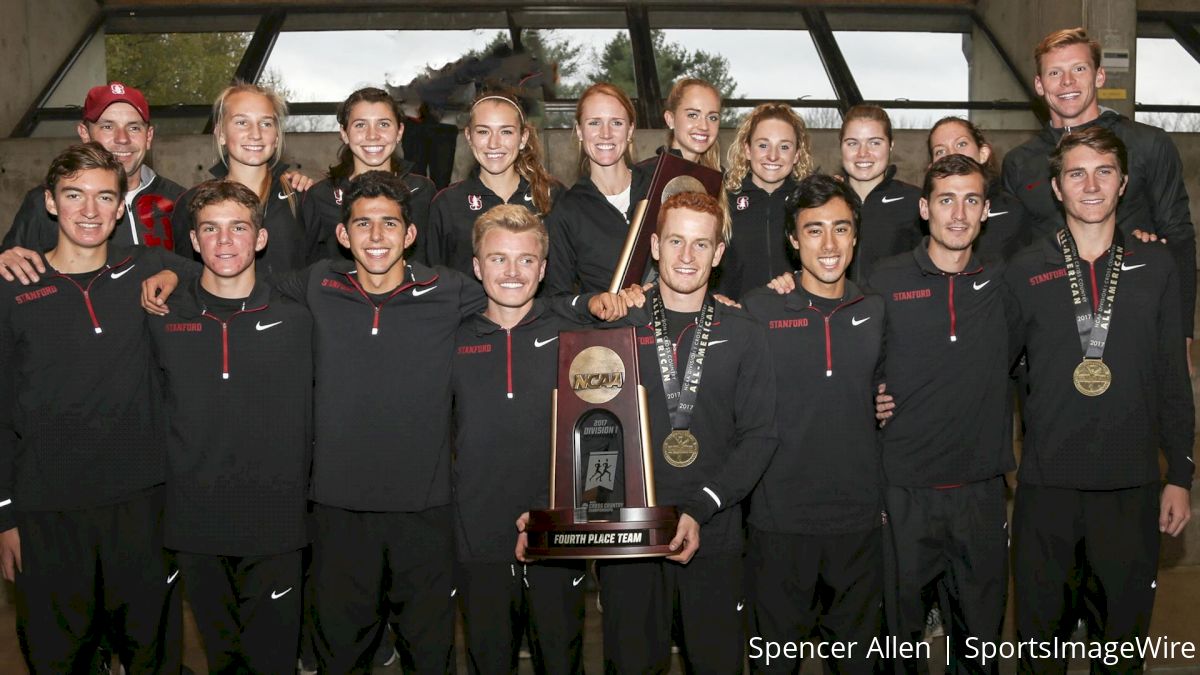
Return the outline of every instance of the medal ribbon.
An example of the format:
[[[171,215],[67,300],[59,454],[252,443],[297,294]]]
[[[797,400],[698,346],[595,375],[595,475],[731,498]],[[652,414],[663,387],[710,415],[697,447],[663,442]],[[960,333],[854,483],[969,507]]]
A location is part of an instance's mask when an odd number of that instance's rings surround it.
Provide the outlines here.
[[[1058,231],[1057,238],[1062,249],[1071,292],[1077,327],[1085,359],[1101,359],[1103,354],[1112,318],[1113,306],[1124,255],[1123,238],[1119,230],[1115,231],[1112,245],[1109,250],[1107,265],[1103,282],[1099,289],[1099,296],[1094,315],[1093,306],[1082,278],[1080,259],[1076,250],[1075,241],[1067,228]]]
[[[685,430],[689,428],[694,410],[705,357],[708,348],[715,311],[715,306],[711,298],[706,297],[697,319],[696,333],[689,352],[681,382],[674,358],[674,345],[667,333],[666,311],[660,295],[656,294],[652,297],[652,315],[658,360],[673,430]]]

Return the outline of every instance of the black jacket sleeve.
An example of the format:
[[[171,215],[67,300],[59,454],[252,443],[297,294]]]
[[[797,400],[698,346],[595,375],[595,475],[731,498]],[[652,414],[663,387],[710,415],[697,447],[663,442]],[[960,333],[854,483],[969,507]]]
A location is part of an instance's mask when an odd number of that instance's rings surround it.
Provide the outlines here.
[[[5,236],[0,250],[7,250],[17,246],[41,252],[53,249],[57,244],[58,230],[56,221],[46,212],[44,193],[45,189],[40,186],[29,191],[25,196],[15,216],[11,227]]]
[[[543,291],[545,296],[551,296],[571,293],[575,287],[577,259],[569,231],[568,217],[564,213],[564,204],[561,200],[547,217],[545,222],[549,235],[550,247]]]
[[[424,239],[423,254],[423,260],[419,261],[431,266],[438,265],[449,265],[445,255],[446,247],[444,241],[444,223],[449,217],[445,210],[449,199],[435,199],[430,207],[427,224],[424,233],[418,237]]]
[[[718,512],[740,503],[751,491],[758,482],[778,447],[778,438],[775,424],[776,394],[775,376],[764,327],[754,324],[747,332],[747,345],[738,368],[733,407],[736,427],[734,446],[721,467],[710,480],[681,507],[682,512],[691,516],[703,526]]]
[[[15,466],[18,439],[14,424],[13,411],[16,404],[16,366],[14,362],[15,342],[7,304],[0,306],[0,402],[0,443],[0,531],[4,531],[16,526],[13,514],[13,495],[15,475]]]
[[[1187,368],[1182,326],[1180,322],[1180,292],[1177,275],[1170,273],[1165,284],[1158,314],[1158,345],[1155,356],[1156,381],[1160,384],[1154,387],[1157,397],[1159,445],[1167,460],[1167,483],[1187,489],[1191,488],[1194,470],[1192,454],[1195,418],[1191,383]]]
[[[1195,229],[1190,216],[1188,195],[1184,184],[1182,162],[1176,146],[1164,132],[1154,134],[1154,143],[1148,155],[1154,159],[1145,165],[1151,174],[1146,176],[1146,184],[1156,232],[1160,238],[1166,238],[1168,247],[1174,255],[1181,292],[1180,307],[1185,337],[1192,337],[1195,303],[1196,269],[1195,257],[1196,253]]]

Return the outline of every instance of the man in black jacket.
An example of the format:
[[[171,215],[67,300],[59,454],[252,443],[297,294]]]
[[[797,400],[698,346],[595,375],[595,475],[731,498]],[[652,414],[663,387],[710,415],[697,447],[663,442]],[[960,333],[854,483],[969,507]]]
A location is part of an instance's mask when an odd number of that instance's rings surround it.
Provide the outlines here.
[[[1127,184],[1125,148],[1116,133],[1095,126],[1065,135],[1051,157],[1052,186],[1066,213],[1066,228],[1017,255],[1005,276],[1020,308],[1012,323],[1014,347],[1028,350],[1029,394],[1023,410],[1026,428],[1013,520],[1018,638],[1042,644],[1069,637],[1077,621],[1067,604],[1069,582],[1079,576],[1090,607],[1102,608],[1097,616],[1088,616],[1090,639],[1124,644],[1147,635],[1155,593],[1160,533],[1178,536],[1190,518],[1194,411],[1180,324],[1178,279],[1172,256],[1160,246],[1121,234],[1117,205]],[[1023,670],[1061,672],[1067,664],[1049,654],[1023,653]],[[1121,657],[1111,668],[1127,672],[1141,670],[1141,659]],[[1159,448],[1167,460],[1166,486],[1161,486]]]
[[[168,419],[165,546],[175,553],[203,639],[210,672],[282,673],[294,668],[301,622],[301,549],[308,544],[305,517],[311,445],[312,387],[312,317],[304,307],[273,292],[267,282],[255,282],[255,254],[268,244],[258,197],[241,183],[215,180],[198,185],[188,205],[194,227],[190,240],[205,264],[201,277],[176,296],[170,316],[151,318],[151,332],[165,380]]]
[[[948,621],[950,658],[961,668],[996,671],[995,658],[984,664],[967,661],[966,640],[999,641],[1007,588],[1007,528],[1005,472],[1014,468],[1008,388],[1007,296],[1000,269],[976,259],[971,250],[988,210],[987,181],[983,167],[967,156],[953,155],[935,161],[926,174],[920,208],[931,232],[913,252],[884,260],[872,275],[870,288],[884,297],[887,311],[885,386],[896,400],[895,416],[887,421],[881,436],[885,512],[886,610],[888,629],[900,640],[915,644],[922,640],[926,614],[925,594],[936,590],[944,619]],[[909,670],[923,669],[916,659],[906,659],[902,665]]]
[[[777,380],[777,422],[781,444],[753,494],[749,518],[751,529],[747,564],[749,599],[755,617],[749,653],[757,672],[795,672],[798,658],[763,658],[771,652],[767,642],[801,644],[815,636],[825,643],[816,653],[830,662],[836,672],[872,673],[876,660],[868,651],[881,626],[883,596],[880,463],[871,397],[882,366],[885,318],[883,298],[865,294],[845,276],[853,257],[858,221],[858,198],[848,184],[818,173],[800,182],[788,197],[788,237],[801,262],[798,287],[785,296],[768,289],[753,290],[742,299],[748,311],[765,326]]]
[[[117,82],[90,88],[83,106],[83,117],[76,129],[81,142],[96,141],[116,156],[122,165],[128,185],[125,197],[125,212],[112,236],[112,244],[125,246],[138,244],[172,250],[176,234],[172,224],[173,205],[185,189],[157,173],[144,163],[154,138],[154,128],[151,124],[149,107],[141,91]],[[47,210],[43,196],[46,186],[40,185],[27,192],[0,249],[20,248],[46,252],[57,244],[58,224]],[[188,236],[185,229],[181,236]]]
[[[1186,337],[1192,336],[1195,299],[1195,231],[1189,212],[1189,201],[1184,184],[1182,163],[1175,145],[1163,130],[1129,119],[1099,105],[1097,92],[1105,83],[1105,71],[1099,64],[1101,46],[1081,28],[1059,30],[1046,36],[1033,51],[1037,68],[1035,88],[1045,101],[1050,113],[1050,123],[1038,135],[1008,153],[1003,162],[1003,184],[1023,202],[1030,216],[1035,240],[1052,236],[1064,225],[1063,212],[1052,193],[1049,156],[1064,134],[1096,125],[1110,130],[1121,139],[1128,152],[1127,186],[1117,211],[1117,227],[1126,235],[1145,234],[1165,241],[1175,260],[1181,292],[1181,316]]]
[[[32,672],[87,672],[103,635],[129,672],[179,672],[179,654],[179,620],[178,570],[162,548],[163,421],[159,383],[153,370],[146,316],[136,304],[143,279],[163,269],[167,257],[158,249],[110,246],[109,239],[124,210],[125,171],[120,161],[96,142],[70,147],[52,162],[42,206],[58,218],[59,240],[45,255],[45,274],[29,286],[0,282],[0,569],[16,583],[18,626],[23,654]]]
[[[745,600],[742,588],[742,501],[760,478],[778,443],[774,425],[775,385],[763,328],[742,310],[716,303],[708,291],[708,278],[724,252],[721,205],[714,198],[700,193],[679,193],[664,202],[651,247],[661,277],[657,288],[647,293],[654,320],[638,329],[640,379],[649,400],[654,479],[659,503],[679,505],[680,523],[671,545],[675,553],[665,560],[605,561],[597,565],[601,588],[606,670],[623,673],[664,673],[669,669],[672,624],[679,616],[682,655],[689,667],[714,672],[741,672],[745,642]]]

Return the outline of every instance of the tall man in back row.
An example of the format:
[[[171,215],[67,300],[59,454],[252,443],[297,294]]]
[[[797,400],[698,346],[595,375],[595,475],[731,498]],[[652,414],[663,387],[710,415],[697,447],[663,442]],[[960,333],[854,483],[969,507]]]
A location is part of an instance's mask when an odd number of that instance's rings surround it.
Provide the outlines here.
[[[1178,536],[1189,519],[1194,411],[1180,323],[1178,278],[1172,256],[1160,246],[1123,235],[1118,223],[1118,203],[1128,183],[1126,148],[1110,130],[1095,126],[1065,135],[1051,156],[1052,186],[1066,213],[1066,228],[1026,249],[1013,260],[1005,276],[1020,308],[1012,321],[1014,351],[1024,345],[1029,361],[1029,394],[1023,410],[1026,430],[1013,518],[1017,634],[1022,641],[1066,639],[1077,624],[1067,605],[1069,581],[1082,576],[1090,639],[1106,642],[1126,642],[1146,637],[1155,595],[1160,533]],[[1022,671],[1063,672],[1066,664],[1045,654],[1023,654]],[[1141,670],[1137,657],[1108,665],[1120,673]],[[1167,463],[1166,486],[1161,486],[1158,452],[1161,447]]]
[[[1128,155],[1127,185],[1116,212],[1117,226],[1126,236],[1139,232],[1164,240],[1174,258],[1181,295],[1181,315],[1185,337],[1192,337],[1196,279],[1195,230],[1191,220],[1180,155],[1171,139],[1162,129],[1136,122],[1098,104],[1098,90],[1105,85],[1106,73],[1100,64],[1101,46],[1081,28],[1059,30],[1046,36],[1033,51],[1037,70],[1034,82],[1036,91],[1044,100],[1051,116],[1048,125],[1038,135],[1006,154],[1003,164],[1003,182],[1010,192],[1020,199],[1030,215],[1035,240],[1053,236],[1064,224],[1064,215],[1051,190],[1050,154],[1066,133],[1095,126],[1105,128],[1121,139]]]

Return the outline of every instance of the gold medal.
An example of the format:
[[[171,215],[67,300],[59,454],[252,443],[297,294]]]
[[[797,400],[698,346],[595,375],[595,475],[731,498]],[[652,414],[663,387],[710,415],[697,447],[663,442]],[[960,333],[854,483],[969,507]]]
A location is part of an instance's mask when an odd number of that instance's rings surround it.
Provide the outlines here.
[[[1112,374],[1110,369],[1102,360],[1085,358],[1073,371],[1073,381],[1076,389],[1083,395],[1091,397],[1102,395],[1112,384]]]
[[[669,464],[678,468],[686,467],[692,464],[698,456],[698,439],[688,430],[673,430],[664,441],[663,446],[664,457]]]

